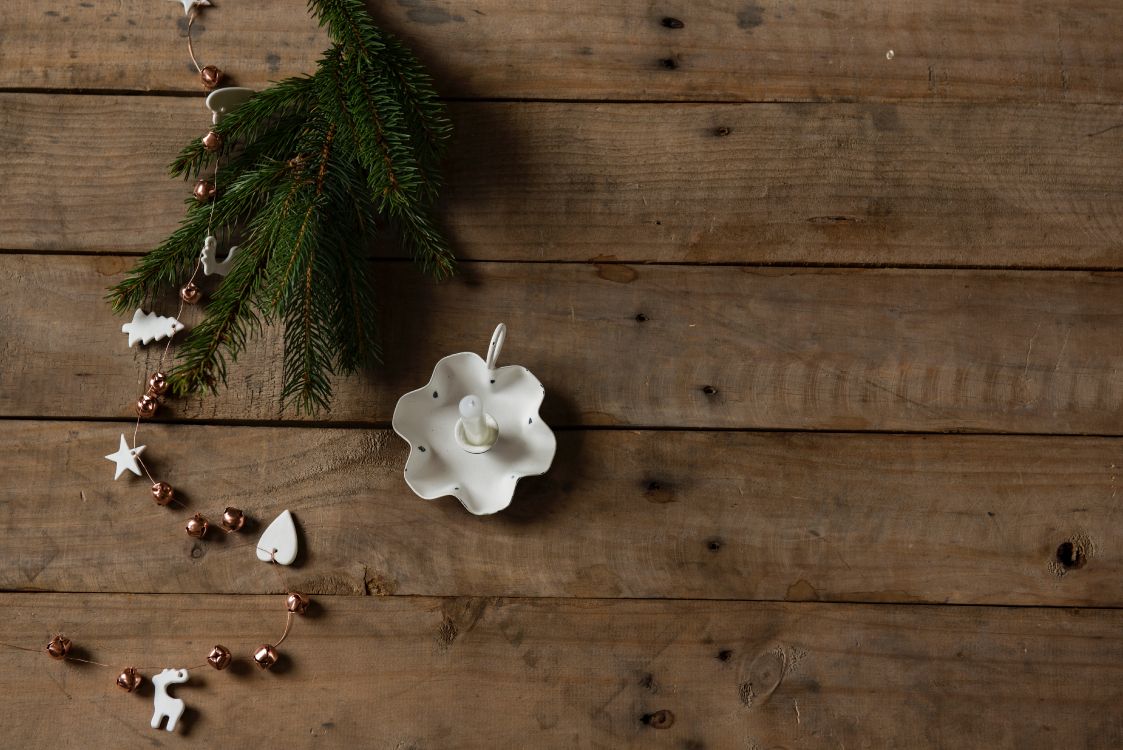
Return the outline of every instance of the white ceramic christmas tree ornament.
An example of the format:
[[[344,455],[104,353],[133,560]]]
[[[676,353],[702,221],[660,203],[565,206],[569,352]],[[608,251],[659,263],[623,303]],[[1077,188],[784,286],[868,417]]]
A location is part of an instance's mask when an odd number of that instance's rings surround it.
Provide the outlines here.
[[[286,509],[274,519],[262,534],[257,544],[256,551],[258,559],[267,562],[275,562],[282,565],[290,565],[295,561],[298,550],[297,534],[291,512]]]
[[[184,712],[185,705],[182,699],[172,697],[168,695],[167,690],[169,685],[186,683],[188,679],[188,669],[166,669],[152,678],[154,689],[154,711],[150,724],[151,728],[158,729],[165,718],[168,720],[165,727],[168,732],[173,732],[178,721]]]
[[[234,258],[239,248],[235,246],[231,247],[223,261],[219,262],[217,258],[217,241],[215,237],[208,235],[205,239],[203,248],[201,252],[201,258],[203,269],[205,275],[214,275],[227,276],[231,269]]]
[[[175,317],[157,315],[156,313],[145,313],[140,307],[135,311],[131,322],[122,325],[121,330],[128,334],[128,346],[132,347],[138,342],[146,345],[154,340],[158,340],[173,336],[185,327]]]
[[[119,448],[117,452],[105,456],[106,459],[115,462],[116,468],[114,480],[118,479],[125,470],[130,471],[137,476],[141,476],[141,470],[137,458],[144,450],[146,446],[142,445],[135,448],[129,447],[124,434],[121,434]]]
[[[253,96],[255,90],[242,87],[226,87],[214,90],[206,98],[206,105],[212,113],[212,120],[214,124],[218,124],[224,116]]]
[[[492,514],[509,506],[519,478],[546,473],[557,449],[554,434],[537,413],[544,396],[544,387],[524,366],[496,367],[507,330],[501,323],[493,333],[486,360],[469,351],[447,356],[438,362],[427,386],[406,394],[398,401],[393,417],[394,430],[409,443],[411,450],[405,466],[405,480],[413,491],[426,500],[452,494],[475,515]]]

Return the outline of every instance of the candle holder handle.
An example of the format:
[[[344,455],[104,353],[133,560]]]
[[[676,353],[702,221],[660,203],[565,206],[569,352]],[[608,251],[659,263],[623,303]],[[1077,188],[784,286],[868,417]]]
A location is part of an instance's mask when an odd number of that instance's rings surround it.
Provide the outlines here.
[[[486,359],[486,364],[489,371],[495,370],[498,358],[505,341],[506,333],[506,328],[505,324],[501,323],[496,327],[491,339]]]

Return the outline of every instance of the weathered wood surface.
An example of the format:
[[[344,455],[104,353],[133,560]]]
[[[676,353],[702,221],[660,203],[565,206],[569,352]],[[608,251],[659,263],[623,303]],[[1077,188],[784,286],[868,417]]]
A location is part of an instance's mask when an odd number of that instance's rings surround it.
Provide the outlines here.
[[[478,260],[608,260],[646,262],[946,265],[1123,268],[1123,178],[1118,109],[1108,107],[919,105],[613,105],[462,103],[452,107],[457,131],[441,215],[459,257]],[[73,252],[148,251],[178,224],[190,186],[166,176],[165,167],[177,150],[208,123],[200,100],[162,97],[107,97],[0,94],[0,126],[12,144],[0,166],[0,182],[8,187],[0,214],[1,249]],[[392,240],[380,253],[401,256]]]
[[[112,684],[116,670],[53,662],[43,654],[11,653],[0,665],[0,719],[11,747],[65,747],[79,732],[86,747],[144,747],[204,742],[246,747],[671,748],[812,747],[1117,747],[1123,740],[1117,709],[1123,696],[1123,611],[713,602],[521,600],[332,597],[320,600],[316,616],[297,622],[280,669],[266,674],[245,663],[222,674],[204,667],[175,692],[190,708],[182,735],[148,730],[151,694],[126,695]],[[0,639],[38,645],[54,628],[71,629],[91,659],[117,664],[196,664],[217,640],[243,656],[282,625],[283,599],[275,597],[48,595],[4,595]]]
[[[1123,353],[1111,343],[1123,320],[1123,276],[1112,273],[1058,272],[802,269],[556,264],[469,264],[457,280],[434,287],[405,262],[378,264],[388,362],[381,371],[341,380],[330,420],[386,425],[399,394],[424,385],[439,357],[465,348],[483,351],[497,321],[506,321],[511,329],[501,361],[523,365],[541,376],[548,391],[542,414],[553,425],[587,425],[936,431],[947,430],[1119,434],[1123,397]],[[142,374],[156,365],[160,346],[129,353],[120,324],[103,302],[104,291],[133,260],[126,257],[0,255],[0,275],[11,281],[0,301],[0,328],[5,331],[5,370],[0,381],[0,415],[131,418]],[[268,334],[231,368],[229,386],[217,396],[172,402],[161,414],[176,419],[278,419],[280,335]],[[194,324],[202,310],[188,308],[184,322]]]
[[[403,36],[430,67],[444,95],[475,97],[659,100],[922,100],[1118,101],[1123,90],[1123,68],[1117,32],[1123,22],[1123,7],[1112,0],[1074,0],[1060,4],[1016,0],[980,5],[971,1],[921,2],[826,0],[810,4],[768,0],[725,2],[691,0],[551,3],[544,0],[484,0],[468,5],[440,0],[400,0],[368,5],[385,28]],[[0,20],[0,86],[68,89],[194,91],[198,88],[186,50],[183,11],[168,2],[118,6],[80,0],[12,0]],[[268,4],[228,2],[207,11],[196,25],[200,56],[230,72],[239,84],[256,87],[288,75],[308,72],[327,43],[306,13],[304,0],[277,0]],[[678,30],[663,24],[668,17],[682,22]]]
[[[277,336],[252,347],[220,397],[173,402],[141,434],[152,469],[177,486],[189,509],[155,508],[141,479],[109,480],[117,433],[131,429],[129,404],[158,349],[130,354],[103,291],[177,223],[187,188],[164,177],[164,164],[207,123],[186,53],[181,5],[14,0],[0,14],[0,119],[6,138],[0,209],[0,591],[0,642],[36,647],[59,628],[110,669],[64,664],[10,649],[0,661],[0,744],[16,747],[205,745],[431,748],[1121,747],[1123,625],[1117,453],[1122,432],[1121,321],[1123,201],[1120,162],[1123,5],[1109,0],[966,2],[589,2],[400,0],[371,6],[380,21],[414,45],[446,94],[452,103],[457,130],[442,215],[464,267],[461,277],[437,289],[401,261],[377,261],[390,360],[383,370],[340,383],[335,411],[315,421],[278,427]],[[483,347],[498,320],[512,325],[503,360],[528,366],[546,383],[545,419],[562,429],[554,470],[523,483],[509,512],[473,518],[451,500],[418,501],[401,481],[405,445],[385,428],[398,394],[424,383],[440,355]],[[218,3],[198,23],[198,51],[250,87],[309,69],[326,42],[298,0]],[[151,695],[125,696],[111,684],[118,665],[197,665],[216,641],[243,653],[280,634],[282,586],[314,593],[319,606],[297,626],[276,672],[199,670],[178,693],[190,708],[184,733],[150,731]],[[227,504],[244,507],[260,525],[285,506],[296,512],[306,553],[282,578],[252,559],[255,535],[193,542],[179,528],[190,511],[218,512]],[[859,431],[1052,433],[1048,435],[863,434]],[[920,269],[782,269],[803,265],[924,267]]]
[[[292,509],[300,523],[304,551],[299,568],[284,571],[290,586],[314,594],[640,597],[1123,606],[1122,534],[1115,517],[1120,440],[1075,438],[594,431],[561,433],[558,456],[549,476],[522,482],[512,507],[495,517],[472,518],[451,497],[429,503],[415,498],[402,481],[406,444],[389,431],[153,425],[141,434],[152,471],[176,487],[188,508],[159,508],[150,501],[147,482],[127,474],[114,483],[105,455],[117,447],[117,424],[14,421],[0,435],[7,475],[0,489],[0,590],[190,593],[264,593],[280,590],[275,576],[245,574],[257,532],[283,509]],[[242,508],[258,522],[256,533],[196,541],[183,535],[183,521],[197,510],[215,517],[229,504]]]

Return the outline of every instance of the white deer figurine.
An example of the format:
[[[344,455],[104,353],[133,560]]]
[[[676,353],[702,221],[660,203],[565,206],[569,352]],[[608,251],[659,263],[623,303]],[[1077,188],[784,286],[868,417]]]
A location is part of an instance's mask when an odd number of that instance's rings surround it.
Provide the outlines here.
[[[219,263],[217,259],[217,239],[209,234],[205,239],[203,248],[201,252],[201,258],[205,275],[217,275],[225,276],[230,272],[233,260],[239,248],[235,246],[231,247],[225,259]]]
[[[151,679],[155,689],[154,702],[154,712],[151,722],[152,729],[158,729],[162,720],[167,717],[166,731],[173,732],[177,722],[185,711],[185,705],[183,700],[169,696],[167,690],[168,685],[185,683],[188,679],[188,671],[184,669],[165,669]]]

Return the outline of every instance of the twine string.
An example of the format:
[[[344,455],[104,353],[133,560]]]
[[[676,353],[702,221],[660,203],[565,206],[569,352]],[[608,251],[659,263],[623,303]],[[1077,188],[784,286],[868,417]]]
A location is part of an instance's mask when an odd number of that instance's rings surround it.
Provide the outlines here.
[[[202,72],[202,67],[197,60],[193,49],[192,30],[197,13],[196,9],[193,5],[188,15],[187,30],[187,42],[188,52],[192,62],[198,72]]]

